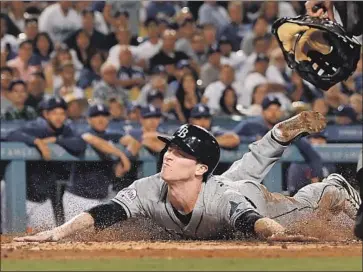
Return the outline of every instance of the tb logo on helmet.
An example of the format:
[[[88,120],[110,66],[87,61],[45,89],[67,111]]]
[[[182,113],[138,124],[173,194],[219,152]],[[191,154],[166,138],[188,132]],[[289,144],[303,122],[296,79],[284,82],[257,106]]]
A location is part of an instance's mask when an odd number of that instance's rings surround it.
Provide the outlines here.
[[[180,138],[185,138],[187,136],[188,132],[189,132],[187,127],[185,127],[181,128],[177,133],[177,136]]]

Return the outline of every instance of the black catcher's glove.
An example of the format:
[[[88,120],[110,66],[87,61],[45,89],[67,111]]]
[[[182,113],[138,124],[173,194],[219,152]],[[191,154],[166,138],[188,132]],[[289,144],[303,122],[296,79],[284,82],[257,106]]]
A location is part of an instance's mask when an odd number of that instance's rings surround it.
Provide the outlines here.
[[[295,69],[301,77],[319,88],[326,90],[337,83],[345,80],[355,71],[360,55],[361,44],[353,37],[348,36],[345,30],[339,24],[326,19],[314,18],[306,15],[292,18],[283,17],[275,21],[272,27],[272,33],[275,35],[282,50],[286,61],[290,68]]]

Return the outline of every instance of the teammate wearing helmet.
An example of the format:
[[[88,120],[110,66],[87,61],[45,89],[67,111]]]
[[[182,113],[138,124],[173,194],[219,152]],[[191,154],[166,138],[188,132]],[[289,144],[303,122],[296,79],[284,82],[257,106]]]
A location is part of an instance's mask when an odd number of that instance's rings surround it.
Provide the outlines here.
[[[185,238],[202,239],[213,239],[227,237],[236,230],[262,238],[282,240],[305,240],[310,238],[297,235],[288,235],[285,231],[286,224],[305,211],[312,212],[322,203],[327,210],[335,210],[346,207],[343,203],[353,202],[356,195],[340,176],[329,177],[325,183],[308,185],[298,193],[299,198],[290,198],[279,194],[269,193],[261,183],[265,176],[293,139],[302,134],[315,133],[322,130],[326,124],[325,118],[317,112],[305,112],[278,124],[260,140],[250,145],[250,151],[237,161],[221,176],[211,175],[219,162],[220,150],[216,139],[205,129],[192,125],[183,125],[170,137],[159,137],[166,145],[161,170],[158,174],[137,180],[127,188],[122,190],[108,203],[97,206],[82,213],[63,225],[52,230],[39,233],[33,236],[19,237],[14,241],[56,241],[90,227],[100,230],[126,219],[140,216],[150,218],[170,232]]]

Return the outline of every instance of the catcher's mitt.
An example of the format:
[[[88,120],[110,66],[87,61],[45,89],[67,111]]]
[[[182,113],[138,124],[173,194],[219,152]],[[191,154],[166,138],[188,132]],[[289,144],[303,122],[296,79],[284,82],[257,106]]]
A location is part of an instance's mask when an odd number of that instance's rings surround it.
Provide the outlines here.
[[[283,17],[275,21],[272,27],[272,32],[276,37],[289,67],[296,70],[303,79],[324,90],[328,90],[332,86],[341,81],[345,80],[355,71],[360,55],[361,44],[353,37],[348,36],[345,30],[339,24],[326,19],[314,18],[307,15],[292,18]]]

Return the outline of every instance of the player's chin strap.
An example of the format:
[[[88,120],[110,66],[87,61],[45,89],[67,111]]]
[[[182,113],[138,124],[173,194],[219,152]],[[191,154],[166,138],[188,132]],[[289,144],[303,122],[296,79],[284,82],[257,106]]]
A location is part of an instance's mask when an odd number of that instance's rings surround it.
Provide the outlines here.
[[[343,28],[338,24],[327,19],[312,18],[306,15],[293,18],[281,18],[274,22],[272,28],[272,32],[276,37],[287,63],[289,67],[296,70],[302,78],[308,81],[318,87],[326,90],[337,83],[347,79],[355,70],[360,57],[360,49],[361,45],[352,37],[348,36]]]

